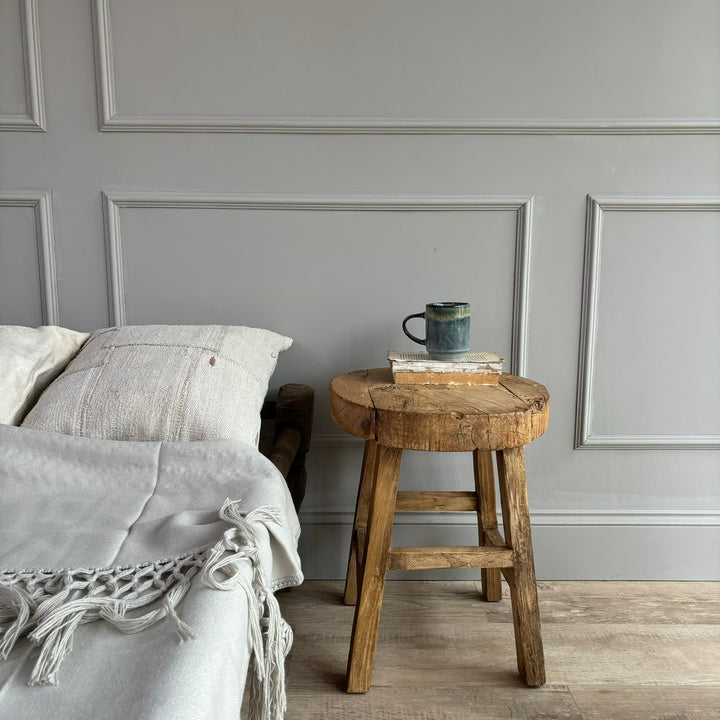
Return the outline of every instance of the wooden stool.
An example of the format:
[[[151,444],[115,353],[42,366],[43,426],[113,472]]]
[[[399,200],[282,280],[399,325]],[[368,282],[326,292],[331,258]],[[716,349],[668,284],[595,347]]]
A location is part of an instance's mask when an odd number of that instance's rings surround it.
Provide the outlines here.
[[[528,686],[539,686],[546,682],[527,495],[523,446],[543,434],[548,424],[549,394],[541,384],[508,374],[501,375],[499,384],[482,386],[395,385],[389,368],[358,371],[336,377],[329,386],[332,418],[342,430],[366,440],[346,581],[345,603],[356,605],[347,670],[347,691],[355,694],[369,691],[386,574],[390,570],[450,568],[482,568],[482,588],[485,600],[501,600],[501,570],[510,586],[518,667],[521,678]],[[479,547],[390,547],[395,511],[471,511],[478,514]],[[402,450],[473,452],[475,492],[397,491]],[[498,531],[492,451],[496,452],[504,536]]]

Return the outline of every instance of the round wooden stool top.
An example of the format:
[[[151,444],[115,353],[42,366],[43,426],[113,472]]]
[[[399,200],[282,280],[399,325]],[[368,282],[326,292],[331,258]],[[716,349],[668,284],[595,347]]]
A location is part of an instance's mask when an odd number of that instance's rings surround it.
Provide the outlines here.
[[[351,372],[334,378],[330,386],[330,404],[333,421],[344,431],[367,440],[374,440],[381,446],[427,451],[471,451],[476,449],[494,451],[523,446],[542,435],[547,428],[549,413],[549,394],[545,387],[531,380],[508,374],[502,374],[497,385],[430,385],[394,384],[390,367]]]

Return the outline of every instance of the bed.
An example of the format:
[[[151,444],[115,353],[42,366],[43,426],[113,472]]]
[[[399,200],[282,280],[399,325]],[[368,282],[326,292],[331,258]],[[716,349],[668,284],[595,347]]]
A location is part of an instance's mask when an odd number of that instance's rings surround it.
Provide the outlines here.
[[[272,403],[265,396],[279,354],[292,340],[263,329],[230,326],[133,326],[103,329],[89,335],[62,329],[0,326],[0,671],[0,718],[239,718],[281,719],[285,710],[284,659],[292,644],[292,631],[282,618],[275,593],[303,582],[297,547],[299,526],[297,514],[305,489],[304,458],[311,440],[313,390],[301,384],[283,385]]]

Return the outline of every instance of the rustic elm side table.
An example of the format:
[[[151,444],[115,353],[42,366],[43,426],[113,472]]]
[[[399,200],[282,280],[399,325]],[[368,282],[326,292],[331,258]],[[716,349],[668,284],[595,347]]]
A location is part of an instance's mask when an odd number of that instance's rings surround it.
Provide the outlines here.
[[[390,570],[453,568],[482,568],[482,589],[485,600],[500,601],[502,594],[500,572],[506,577],[510,590],[519,675],[527,685],[537,687],[546,682],[525,473],[524,446],[543,434],[549,421],[549,394],[541,384],[505,373],[496,385],[395,385],[390,368],[355,371],[335,378],[329,387],[332,418],[341,429],[366,441],[345,588],[345,604],[356,604],[347,671],[347,692],[366,693],[370,686],[386,573]],[[478,515],[479,545],[466,547],[390,547],[394,513],[406,511],[471,511]],[[403,449],[446,452],[473,452],[475,491],[397,491],[401,457]],[[496,454],[504,536],[498,530],[492,452]]]

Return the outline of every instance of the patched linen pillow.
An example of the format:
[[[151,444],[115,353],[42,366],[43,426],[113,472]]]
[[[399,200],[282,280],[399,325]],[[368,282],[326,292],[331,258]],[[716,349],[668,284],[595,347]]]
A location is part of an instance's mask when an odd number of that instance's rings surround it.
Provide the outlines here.
[[[36,328],[21,326],[1,325],[0,330],[0,424],[19,425],[28,410],[37,399],[40,394],[65,367],[88,338],[89,334],[54,326],[44,326]]]
[[[279,353],[291,347],[291,339],[264,329],[240,326],[145,325],[110,328],[94,332],[81,351],[41,397],[21,425],[41,430],[106,439],[151,441],[170,440],[237,439],[257,447],[260,427],[260,412]]]

